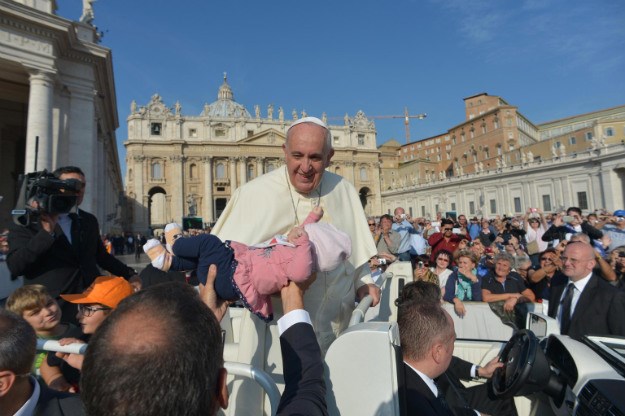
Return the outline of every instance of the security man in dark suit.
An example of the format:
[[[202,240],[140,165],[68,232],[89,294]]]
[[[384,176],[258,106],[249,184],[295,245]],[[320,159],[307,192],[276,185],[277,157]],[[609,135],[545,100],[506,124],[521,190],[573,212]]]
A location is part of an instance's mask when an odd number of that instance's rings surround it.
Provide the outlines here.
[[[56,214],[40,213],[38,222],[25,226],[14,225],[9,235],[10,250],[7,256],[7,264],[13,277],[24,275],[25,284],[43,284],[53,297],[57,298],[62,309],[64,321],[75,322],[76,309],[75,305],[65,302],[58,298],[59,294],[80,293],[92,283],[95,278],[101,274],[99,266],[115,275],[129,279],[132,283],[139,284],[139,279],[134,270],[128,267],[106,251],[101,241],[99,224],[95,216],[78,208],[73,214]],[[61,180],[74,179],[83,184],[78,196],[76,207],[80,205],[84,197],[86,180],[83,171],[77,167],[70,166],[57,169],[53,174]]]
[[[566,247],[561,258],[562,264],[562,272],[568,277],[568,281],[552,286],[548,314],[559,321],[561,333],[579,340],[584,335],[612,335],[625,336],[625,293],[612,286],[593,272],[596,262],[596,252],[592,246],[583,242],[569,242]]]
[[[48,389],[44,383],[39,383],[30,373],[36,355],[36,335],[34,329],[21,317],[4,309],[0,309],[0,416],[12,416],[20,410],[20,414],[40,416],[80,416],[85,414],[79,396]]]
[[[436,386],[442,397],[438,401],[444,399],[455,415],[463,415],[474,416],[483,413],[502,416],[516,416],[517,412],[513,399],[499,399],[494,397],[487,384],[481,384],[466,388],[460,380],[470,381],[480,378],[491,378],[496,369],[503,366],[496,357],[483,367],[470,363],[453,355],[447,370],[435,379]],[[440,304],[441,291],[438,285],[423,281],[416,281],[408,284],[404,287],[396,303],[403,321],[410,321],[403,324],[408,330],[403,329],[398,316],[398,322],[400,334],[417,330],[411,326],[418,324],[418,321],[411,321],[414,311],[407,310],[413,302],[418,304],[429,303]],[[414,371],[407,371],[405,380],[410,380],[414,383]],[[406,336],[406,342],[425,342],[425,338],[417,339]],[[411,350],[412,347],[405,343],[402,337],[402,348],[405,357],[406,349]],[[410,396],[411,392],[407,392],[407,402],[416,405]]]

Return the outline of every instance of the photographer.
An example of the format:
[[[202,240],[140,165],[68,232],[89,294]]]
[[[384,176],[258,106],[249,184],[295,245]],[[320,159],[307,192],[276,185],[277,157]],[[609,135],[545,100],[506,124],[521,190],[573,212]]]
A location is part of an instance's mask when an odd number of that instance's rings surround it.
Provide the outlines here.
[[[583,233],[588,235],[592,240],[601,239],[603,233],[595,228],[587,221],[583,220],[581,209],[576,207],[571,207],[567,209],[566,216],[558,214],[555,218],[550,228],[546,231],[542,237],[542,241],[551,242],[551,247],[554,247],[561,241],[570,239],[571,235],[578,233]]]
[[[99,266],[115,275],[129,279],[137,285],[139,281],[135,271],[122,263],[113,256],[106,252],[99,235],[99,225],[95,216],[78,208],[75,213],[63,214],[45,212],[41,210],[41,203],[36,200],[27,200],[26,203],[34,214],[26,225],[14,225],[9,235],[10,250],[7,257],[7,264],[13,277],[24,275],[26,284],[41,284],[46,287],[52,297],[58,298],[60,294],[79,293],[89,286],[100,273]],[[85,176],[80,168],[70,166],[57,169],[53,175],[61,181],[76,180],[77,194],[76,206],[80,205],[83,199],[85,190]],[[76,310],[75,305],[59,300],[64,321],[75,322]],[[62,191],[56,191],[62,196]]]

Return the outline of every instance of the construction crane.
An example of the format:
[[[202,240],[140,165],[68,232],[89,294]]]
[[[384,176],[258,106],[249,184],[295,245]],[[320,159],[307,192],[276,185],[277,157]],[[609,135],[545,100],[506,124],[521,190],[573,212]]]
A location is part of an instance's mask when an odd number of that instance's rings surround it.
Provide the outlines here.
[[[406,144],[410,143],[410,119],[413,118],[419,119],[421,120],[426,118],[428,114],[424,113],[414,115],[410,115],[407,107],[405,107],[404,115],[386,115],[370,116],[366,116],[367,118],[372,119],[391,119],[402,118],[404,119],[406,139]],[[328,119],[341,119],[344,117],[328,117]]]
[[[395,115],[371,116],[367,116],[368,118],[377,119],[405,118],[404,119],[406,138],[406,144],[410,143],[410,119],[413,118],[419,119],[421,120],[426,118],[428,114],[424,113],[414,115],[410,115],[406,106],[405,108],[404,115]]]

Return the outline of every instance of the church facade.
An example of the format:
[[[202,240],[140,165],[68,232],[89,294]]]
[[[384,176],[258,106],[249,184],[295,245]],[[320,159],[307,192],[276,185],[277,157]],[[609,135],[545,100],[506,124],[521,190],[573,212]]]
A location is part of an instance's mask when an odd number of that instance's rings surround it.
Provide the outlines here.
[[[186,115],[178,102],[168,107],[157,93],[145,106],[139,106],[133,101],[128,119],[128,137],[125,142],[127,167],[125,189],[128,204],[132,207],[130,222],[135,230],[159,229],[169,222],[190,218],[200,219],[206,225],[217,220],[235,190],[258,176],[282,166],[285,162],[282,148],[289,125],[305,113],[298,114],[295,109],[287,115],[282,107],[275,108],[270,103],[263,115],[259,106],[254,105],[254,114],[235,101],[233,92],[225,77],[218,91],[217,100],[205,105],[200,115]],[[360,111],[353,117],[345,116],[342,125],[329,125],[335,153],[329,170],[341,175],[351,182],[360,195],[365,211],[373,215],[381,211],[379,167],[379,152],[376,145],[376,131],[374,123]],[[320,117],[327,122],[325,114]]]
[[[103,232],[122,231],[123,188],[115,135],[118,123],[111,50],[99,44],[99,35],[92,23],[94,16],[90,4],[83,8],[83,14],[77,22],[56,15],[56,2],[52,0],[0,0],[0,178],[0,224],[6,225],[12,221],[11,210],[15,208],[18,199],[17,182],[20,174],[44,170],[51,171],[61,166],[72,165],[80,167],[86,174],[87,190],[81,208],[91,212],[98,218]]]

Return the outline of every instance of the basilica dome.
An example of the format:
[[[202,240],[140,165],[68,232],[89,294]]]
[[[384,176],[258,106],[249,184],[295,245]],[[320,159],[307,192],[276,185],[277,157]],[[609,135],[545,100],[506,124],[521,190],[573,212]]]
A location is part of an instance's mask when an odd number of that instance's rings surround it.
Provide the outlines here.
[[[206,116],[216,118],[251,118],[250,114],[244,106],[234,101],[234,95],[228,83],[226,74],[224,74],[224,81],[220,88],[219,88],[217,101],[210,104],[206,104],[202,113],[201,116]]]

